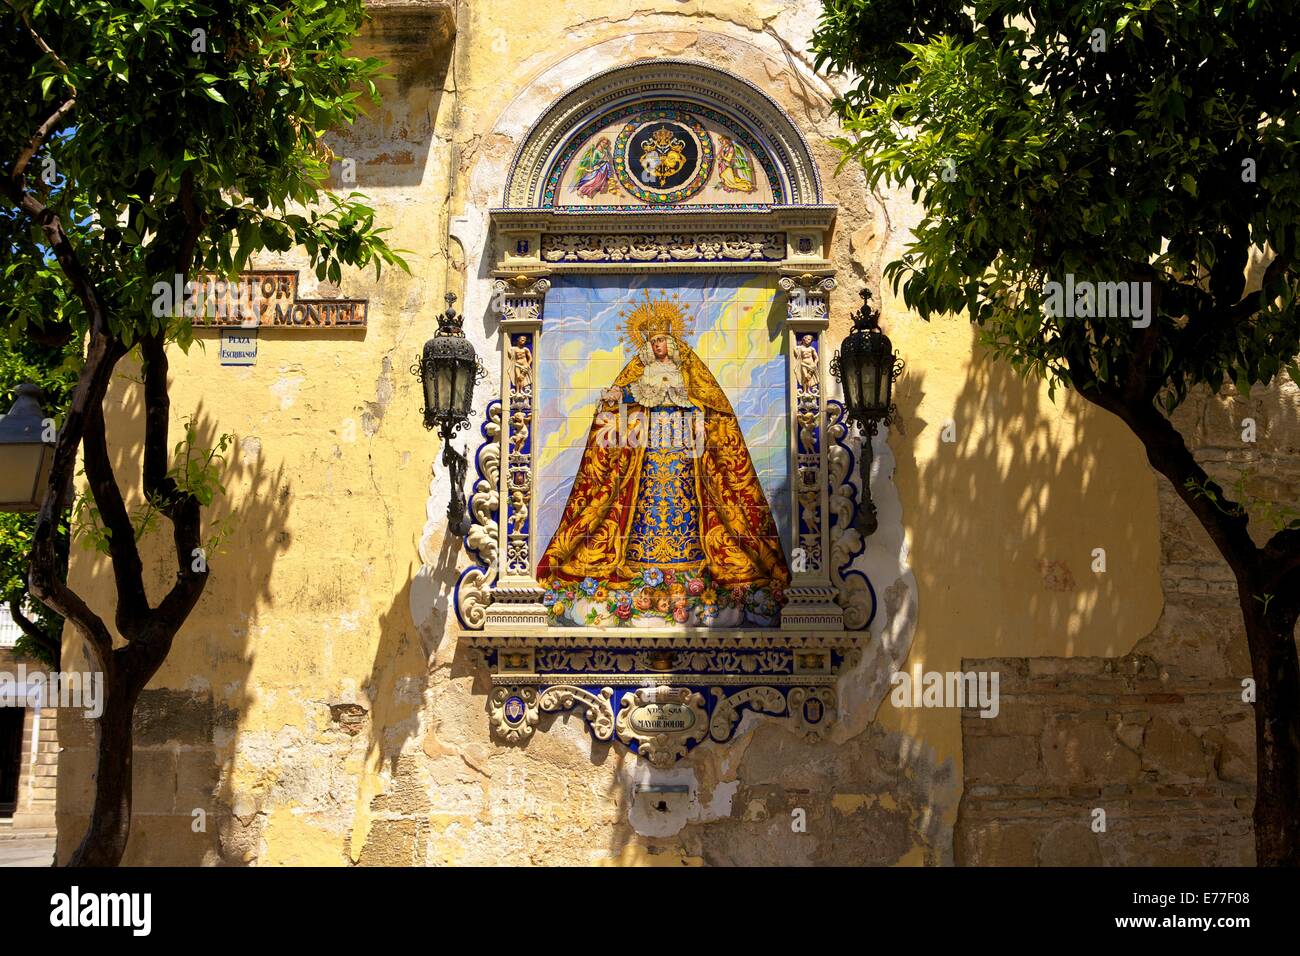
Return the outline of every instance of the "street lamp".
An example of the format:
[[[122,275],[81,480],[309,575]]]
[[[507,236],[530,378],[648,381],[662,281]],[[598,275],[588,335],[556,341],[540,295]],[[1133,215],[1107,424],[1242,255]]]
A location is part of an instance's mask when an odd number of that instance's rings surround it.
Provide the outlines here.
[[[42,391],[36,384],[27,383],[17,386],[15,400],[8,413],[0,417],[0,512],[34,512],[39,510],[44,498],[52,465],[54,446],[44,441],[46,417],[40,406]]]
[[[453,307],[457,295],[448,291],[445,297],[448,307],[438,318],[438,331],[424,345],[422,356],[411,369],[422,381],[424,394],[423,423],[427,430],[438,426],[443,444],[442,463],[450,470],[451,494],[448,509],[450,528],[460,533],[466,517],[463,489],[468,457],[451,446],[451,439],[457,431],[468,427],[475,383],[485,373],[473,346],[462,332],[463,318]]]
[[[887,427],[897,418],[897,408],[891,401],[893,382],[905,365],[893,350],[890,340],[879,328],[879,312],[870,306],[871,291],[864,288],[861,293],[864,305],[854,315],[853,329],[833,358],[831,370],[840,383],[845,399],[845,410],[849,421],[856,424],[863,435],[860,463],[862,502],[855,527],[864,538],[874,533],[878,525],[875,508],[870,491],[870,472],[872,457],[872,439],[881,423]]]

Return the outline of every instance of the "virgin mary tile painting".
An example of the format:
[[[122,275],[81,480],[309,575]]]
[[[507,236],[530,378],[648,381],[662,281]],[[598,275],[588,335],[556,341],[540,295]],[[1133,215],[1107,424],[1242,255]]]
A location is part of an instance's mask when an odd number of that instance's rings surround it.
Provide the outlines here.
[[[598,387],[580,460],[559,520],[536,569],[554,624],[612,626],[770,626],[776,624],[789,572],[774,518],[733,406],[708,365],[690,344],[694,315],[676,293],[647,291],[620,304],[621,332],[630,359],[607,383],[587,382]]]

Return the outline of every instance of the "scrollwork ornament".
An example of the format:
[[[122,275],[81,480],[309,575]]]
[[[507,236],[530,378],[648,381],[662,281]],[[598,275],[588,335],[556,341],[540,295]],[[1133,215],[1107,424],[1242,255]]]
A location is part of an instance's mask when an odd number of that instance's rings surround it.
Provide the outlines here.
[[[826,433],[828,440],[830,539],[830,567],[838,592],[837,602],[843,610],[845,626],[852,630],[864,629],[869,623],[874,609],[874,601],[869,584],[862,572],[848,571],[850,565],[865,548],[865,540],[852,520],[857,503],[857,492],[849,477],[853,456],[844,442],[847,426],[843,405],[838,401],[828,401],[826,407]]]
[[[512,743],[520,742],[532,736],[535,731],[539,718],[538,709],[539,705],[537,692],[534,687],[495,687],[489,699],[489,709],[492,731],[499,739]]]
[[[611,700],[614,691],[609,687],[603,688],[598,695],[579,687],[568,685],[555,685],[544,690],[538,700],[538,707],[544,712],[556,712],[572,709],[579,705],[584,708],[583,715],[596,739],[606,741],[612,739],[615,723]]]
[[[709,729],[710,737],[720,742],[730,739],[740,719],[739,711],[742,706],[747,706],[756,712],[778,715],[785,714],[787,705],[785,696],[779,689],[769,686],[753,686],[729,695],[724,694],[722,687],[715,687],[711,689],[716,701]]]
[[[465,548],[476,563],[461,576],[455,595],[458,615],[463,625],[472,630],[482,629],[486,620],[486,608],[492,603],[491,586],[495,574],[498,546],[498,533],[500,460],[501,402],[493,402],[488,408],[483,429],[484,441],[477,452],[475,461],[479,476],[469,499],[470,526],[465,538]]]

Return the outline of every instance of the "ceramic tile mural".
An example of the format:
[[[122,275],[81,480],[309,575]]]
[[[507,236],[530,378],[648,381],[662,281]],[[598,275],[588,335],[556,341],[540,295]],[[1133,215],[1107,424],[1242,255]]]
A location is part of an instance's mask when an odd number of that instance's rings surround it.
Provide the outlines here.
[[[544,206],[600,207],[649,205],[729,205],[768,204],[782,201],[774,167],[764,146],[749,131],[729,123],[717,111],[695,104],[667,100],[624,106],[589,123],[561,153],[548,178]]]
[[[557,276],[546,300],[545,330],[538,340],[536,421],[538,579],[545,585],[551,624],[563,626],[774,626],[789,575],[787,368],[771,276],[722,275],[716,276]]]

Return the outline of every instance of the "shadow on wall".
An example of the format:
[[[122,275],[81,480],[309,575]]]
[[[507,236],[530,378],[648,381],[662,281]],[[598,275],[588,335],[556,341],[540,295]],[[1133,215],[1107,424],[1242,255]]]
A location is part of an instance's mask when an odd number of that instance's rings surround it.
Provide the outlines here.
[[[1001,708],[993,720],[966,711],[961,742],[965,783],[957,831],[956,860],[963,865],[1244,865],[1253,859],[1249,822],[1253,728],[1235,680],[1223,679],[1225,615],[1239,617],[1230,587],[1217,594],[1205,586],[1223,567],[1171,487],[1149,470],[1139,444],[1116,419],[1069,396],[1062,401],[1074,414],[1075,441],[1063,449],[1038,415],[1037,395],[1019,390],[1005,366],[984,364],[958,398],[954,448],[976,453],[968,465],[976,474],[991,472],[1017,493],[998,499],[1010,521],[1002,532],[978,510],[946,524],[938,518],[942,493],[974,505],[989,487],[939,456],[917,467],[918,487],[929,494],[919,507],[918,528],[950,529],[951,561],[962,562],[987,534],[986,555],[1026,572],[1036,558],[1043,585],[1019,599],[1004,591],[977,604],[972,620],[981,630],[965,646],[959,667],[1001,674]],[[1203,446],[1209,417],[1220,447],[1197,453],[1209,465],[1241,458],[1229,435],[1236,426],[1218,403],[1193,400],[1178,418],[1191,447]],[[950,586],[921,604],[929,615],[940,595],[953,613],[980,600],[971,574],[920,558],[916,565],[927,596],[951,574]],[[1218,605],[1217,624],[1194,636],[1188,623]],[[1094,548],[1105,548],[1106,572],[1093,572]],[[961,424],[981,415],[975,435]],[[926,659],[926,669],[947,669],[948,664]]]
[[[1123,654],[1151,628],[1159,609],[1154,484],[1138,442],[1119,421],[1067,391],[1057,390],[1055,411],[1032,379],[1026,384],[1009,365],[995,359],[978,344],[978,331],[971,329],[973,359],[967,379],[955,398],[951,421],[926,421],[919,416],[926,380],[916,357],[895,392],[907,437],[893,439],[905,521],[912,530],[913,567],[919,584],[925,668],[957,669],[961,656],[1023,654]]]
[[[460,659],[466,652],[458,646],[450,667],[437,653],[445,641],[453,611],[455,566],[462,545],[459,537],[445,536],[437,561],[429,618],[417,628],[411,612],[412,581],[417,567],[408,562],[404,585],[379,619],[380,634],[371,669],[361,689],[370,706],[364,750],[364,770],[351,828],[340,847],[349,860],[364,865],[418,865],[425,862],[423,851],[428,839],[433,790],[419,773],[419,753],[437,754],[437,726],[428,727],[420,750],[403,755],[408,744],[419,735],[422,712],[437,713],[437,708],[425,706],[438,696],[438,685],[470,670]]]
[[[291,493],[281,467],[269,473],[255,447],[235,441],[220,476],[228,491],[203,512],[204,541],[210,541],[217,528],[226,524],[231,532],[217,551],[209,554],[210,579],[198,604],[175,638],[170,656],[137,703],[134,722],[133,827],[123,860],[124,865],[240,863],[257,842],[245,846],[239,836],[253,820],[254,811],[237,806],[231,814],[230,780],[237,718],[250,705],[247,677],[251,669],[257,616],[275,608],[269,583],[273,564],[290,543],[285,526]],[[59,837],[57,859],[65,862],[83,837],[89,821],[95,763],[95,726],[78,711],[60,711]],[[127,507],[139,504],[139,461],[127,451],[138,449],[143,430],[143,390],[119,372],[107,401],[113,465],[120,485],[132,488]],[[169,523],[161,519],[158,528],[140,540],[148,597],[155,607],[176,571]],[[108,560],[99,557],[80,564],[72,586],[101,608],[112,606],[115,594]],[[200,404],[193,417],[197,448],[214,448],[219,439],[218,428]],[[196,672],[169,675],[198,646],[209,654]],[[169,436],[173,446],[185,436],[174,418]],[[84,645],[77,661],[65,662],[65,668],[87,667]],[[218,675],[223,685],[215,695],[210,676]]]

